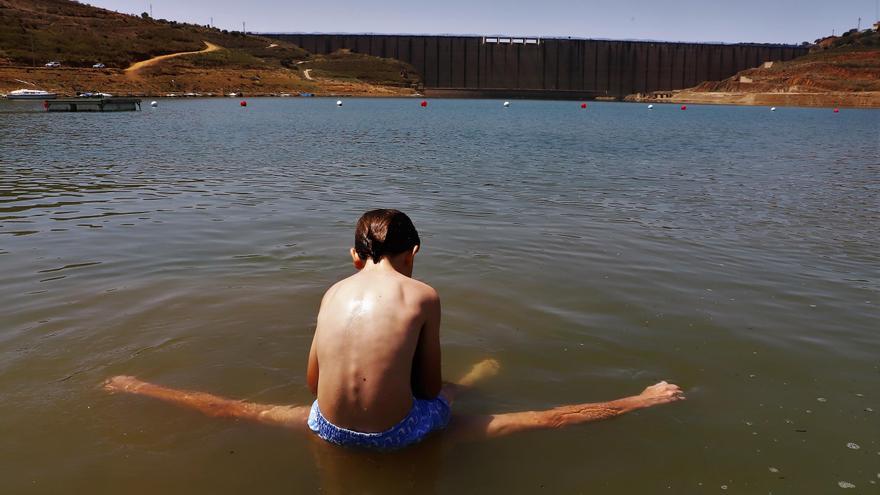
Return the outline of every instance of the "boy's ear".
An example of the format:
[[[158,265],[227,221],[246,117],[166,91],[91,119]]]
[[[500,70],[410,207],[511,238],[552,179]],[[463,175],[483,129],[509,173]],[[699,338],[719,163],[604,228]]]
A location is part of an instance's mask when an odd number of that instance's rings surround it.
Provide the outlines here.
[[[358,255],[354,247],[350,248],[350,253],[354,267],[358,270],[364,269],[366,263]]]
[[[420,246],[419,245],[415,245],[412,249],[411,251],[406,253],[406,260],[409,265],[413,265],[415,256],[418,252],[420,248]]]

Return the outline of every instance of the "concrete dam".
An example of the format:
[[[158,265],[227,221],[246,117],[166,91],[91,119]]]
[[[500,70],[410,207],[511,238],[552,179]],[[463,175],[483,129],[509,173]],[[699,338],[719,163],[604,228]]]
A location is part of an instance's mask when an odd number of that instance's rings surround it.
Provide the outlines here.
[[[725,79],[744,69],[757,67],[767,61],[785,61],[807,54],[808,48],[790,45],[750,44],[721,44],[546,38],[450,36],[349,34],[265,34],[265,36],[291,42],[315,54],[327,54],[341,49],[381,57],[397,59],[412,65],[420,74],[426,95],[511,96],[565,98],[623,97],[629,94],[671,90],[692,87],[704,81]]]

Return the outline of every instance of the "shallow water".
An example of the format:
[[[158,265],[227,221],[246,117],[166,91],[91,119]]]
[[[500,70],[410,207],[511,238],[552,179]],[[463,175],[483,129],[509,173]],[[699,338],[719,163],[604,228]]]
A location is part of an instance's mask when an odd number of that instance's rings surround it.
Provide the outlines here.
[[[233,99],[160,101],[159,108],[120,114],[45,114],[34,103],[0,103],[0,493],[146,493],[328,491],[375,493],[445,492],[582,493],[832,493],[851,482],[855,493],[878,493],[880,481],[880,159],[880,112],[873,110],[781,109],[691,106],[685,113],[675,107],[593,103],[516,101],[505,110],[498,101],[434,100],[423,110],[415,100],[350,99],[339,109],[328,99],[252,99],[244,109]],[[455,405],[460,413],[485,414],[617,398],[665,378],[683,386],[690,400],[611,421],[556,431],[534,432],[482,443],[450,445],[440,439],[395,456],[354,454],[327,448],[304,436],[250,424],[207,418],[147,398],[105,395],[96,385],[112,374],[131,374],[156,383],[263,402],[308,403],[304,367],[322,291],[351,272],[347,251],[358,214],[373,207],[397,207],[409,213],[423,236],[415,276],[438,288],[443,302],[444,372],[451,379],[487,355],[502,362],[501,373]]]

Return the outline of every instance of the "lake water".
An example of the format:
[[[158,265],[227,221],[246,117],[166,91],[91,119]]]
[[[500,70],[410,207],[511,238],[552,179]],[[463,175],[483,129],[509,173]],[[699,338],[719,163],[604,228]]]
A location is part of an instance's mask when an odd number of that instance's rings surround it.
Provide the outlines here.
[[[852,483],[851,493],[880,492],[880,111],[714,107],[591,103],[515,101],[505,110],[499,101],[434,100],[423,110],[417,100],[347,99],[340,109],[330,99],[251,99],[245,109],[234,99],[160,100],[158,108],[118,114],[46,114],[34,103],[0,102],[0,493],[252,493],[256,492],[433,493],[833,493]],[[443,301],[443,362],[446,378],[456,378],[477,360],[492,356],[502,363],[501,373],[456,403],[458,413],[485,414],[615,399],[665,378],[684,387],[689,401],[566,430],[526,433],[487,442],[452,445],[440,438],[397,455],[360,454],[326,447],[299,433],[208,417],[147,398],[105,394],[97,385],[110,375],[131,374],[152,382],[261,402],[306,404],[312,400],[305,386],[306,359],[322,292],[353,271],[347,254],[357,216],[375,207],[396,207],[410,214],[424,239],[414,275],[437,288]]]

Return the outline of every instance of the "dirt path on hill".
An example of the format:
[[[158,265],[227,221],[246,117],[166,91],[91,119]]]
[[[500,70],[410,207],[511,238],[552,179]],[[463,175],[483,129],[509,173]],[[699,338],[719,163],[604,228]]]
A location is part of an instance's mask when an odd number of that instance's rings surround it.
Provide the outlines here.
[[[177,57],[189,55],[208,53],[224,49],[220,46],[206,41],[202,41],[207,47],[200,51],[180,52],[158,56],[153,58],[135,63],[123,71],[127,76],[135,76],[142,69],[153,65],[164,60]]]

